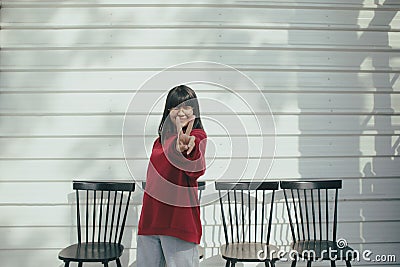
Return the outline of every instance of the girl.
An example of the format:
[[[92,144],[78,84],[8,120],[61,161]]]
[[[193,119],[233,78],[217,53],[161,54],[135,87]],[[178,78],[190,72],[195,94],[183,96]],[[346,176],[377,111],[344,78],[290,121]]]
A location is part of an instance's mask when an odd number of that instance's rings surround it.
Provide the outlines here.
[[[199,106],[195,92],[189,86],[181,85],[169,90],[161,122],[158,131],[159,136],[154,143],[147,172],[146,189],[143,198],[143,204],[138,229],[137,256],[137,267],[151,267],[162,266],[166,263],[168,267],[190,267],[199,265],[199,260],[197,246],[200,242],[202,231],[200,216],[200,210],[197,195],[197,180],[205,171],[205,161],[204,157],[206,144],[206,134],[201,123]]]

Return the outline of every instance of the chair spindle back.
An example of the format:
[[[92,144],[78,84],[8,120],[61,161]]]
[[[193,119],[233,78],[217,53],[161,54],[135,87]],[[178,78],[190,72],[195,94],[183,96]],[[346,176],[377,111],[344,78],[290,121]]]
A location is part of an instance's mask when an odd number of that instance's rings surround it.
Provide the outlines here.
[[[73,188],[76,192],[77,210],[77,221],[78,243],[101,242],[116,243],[121,244],[123,234],[126,222],[131,194],[135,189],[135,184],[132,182],[112,182],[78,181],[73,181]],[[124,196],[127,191],[128,197]]]
[[[281,181],[281,187],[284,193],[285,201],[289,219],[290,227],[294,244],[298,241],[320,240],[324,240],[336,242],[337,232],[337,210],[338,190],[342,188],[342,180],[325,180],[323,181]]]
[[[233,243],[256,242],[268,244],[270,239],[275,190],[279,189],[279,182],[240,182],[236,183],[230,182],[216,182],[216,189],[218,190],[226,244]]]

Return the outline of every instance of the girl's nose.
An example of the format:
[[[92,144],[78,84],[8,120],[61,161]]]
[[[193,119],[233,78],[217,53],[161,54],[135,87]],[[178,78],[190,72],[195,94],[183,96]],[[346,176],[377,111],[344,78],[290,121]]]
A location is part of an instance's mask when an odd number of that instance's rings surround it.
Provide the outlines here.
[[[182,109],[179,109],[178,114],[178,116],[184,116],[185,114]]]

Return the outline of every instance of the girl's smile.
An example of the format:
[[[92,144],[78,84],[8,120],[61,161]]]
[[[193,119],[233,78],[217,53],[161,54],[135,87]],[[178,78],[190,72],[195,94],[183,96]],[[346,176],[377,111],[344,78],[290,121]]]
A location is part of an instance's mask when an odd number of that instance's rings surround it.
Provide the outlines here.
[[[180,121],[182,127],[185,127],[191,119],[193,115],[193,109],[191,106],[187,106],[183,105],[184,106],[175,107],[170,109],[170,116],[173,121],[175,121],[175,118],[178,117]]]

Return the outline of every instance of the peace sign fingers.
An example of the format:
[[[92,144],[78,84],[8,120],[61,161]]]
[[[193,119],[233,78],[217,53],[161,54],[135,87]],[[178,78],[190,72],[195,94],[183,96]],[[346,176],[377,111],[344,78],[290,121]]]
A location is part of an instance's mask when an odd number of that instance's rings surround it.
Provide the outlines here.
[[[192,116],[191,117],[187,127],[185,134],[188,135],[190,135],[191,131],[192,131],[194,122],[195,121],[195,117],[194,115]]]
[[[190,136],[189,142],[188,145],[187,155],[189,155],[195,147],[195,136]]]

